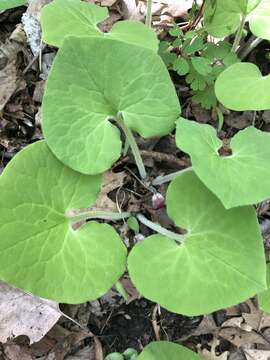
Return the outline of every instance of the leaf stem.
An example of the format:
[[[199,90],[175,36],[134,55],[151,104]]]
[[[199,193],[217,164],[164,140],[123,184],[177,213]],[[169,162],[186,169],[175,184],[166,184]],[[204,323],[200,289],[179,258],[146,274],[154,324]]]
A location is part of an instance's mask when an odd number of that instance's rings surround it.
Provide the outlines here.
[[[140,176],[143,180],[147,178],[147,174],[145,168],[138,146],[134,137],[131,130],[126,126],[123,120],[121,112],[117,114],[116,121],[117,123],[123,131],[130,146],[136,163]]]
[[[235,37],[233,45],[231,51],[236,53],[237,51],[241,40],[242,34],[244,27],[246,19],[246,15],[241,14],[241,21]]]
[[[254,36],[251,36],[249,40],[248,40],[246,44],[243,48],[240,53],[240,57],[242,61],[243,60],[249,55],[251,51],[259,45],[263,40],[264,39],[258,38],[253,35]]]
[[[180,245],[183,241],[185,237],[184,235],[181,235],[168,230],[157,224],[149,220],[143,215],[139,213],[139,214],[136,215],[137,219],[146,226],[160,234],[165,236],[176,241]]]
[[[120,281],[117,281],[115,285],[116,290],[118,291],[125,300],[126,301],[128,301],[129,297],[129,296],[126,290]]]
[[[147,9],[146,16],[145,25],[151,28],[152,20],[152,0],[147,0]]]
[[[155,186],[160,185],[164,183],[172,181],[172,180],[178,176],[179,176],[184,173],[192,170],[192,167],[190,167],[183,169],[163,176],[159,176],[154,179],[152,183]]]
[[[121,213],[96,210],[85,208],[86,209],[71,210],[67,212],[66,216],[71,219],[77,221],[81,220],[94,219],[100,219],[113,221],[120,220],[130,217],[132,215],[128,212],[121,212]]]

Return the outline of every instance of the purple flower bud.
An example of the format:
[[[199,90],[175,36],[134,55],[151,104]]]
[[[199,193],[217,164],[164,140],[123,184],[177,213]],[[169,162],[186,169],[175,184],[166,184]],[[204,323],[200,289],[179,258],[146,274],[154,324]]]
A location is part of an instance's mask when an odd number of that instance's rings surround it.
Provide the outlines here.
[[[143,240],[145,239],[143,238],[145,238],[143,234],[139,233],[134,236],[134,240],[137,242],[139,242]]]
[[[157,193],[152,196],[152,207],[156,210],[163,208],[165,204],[165,201],[163,195],[161,193]]]

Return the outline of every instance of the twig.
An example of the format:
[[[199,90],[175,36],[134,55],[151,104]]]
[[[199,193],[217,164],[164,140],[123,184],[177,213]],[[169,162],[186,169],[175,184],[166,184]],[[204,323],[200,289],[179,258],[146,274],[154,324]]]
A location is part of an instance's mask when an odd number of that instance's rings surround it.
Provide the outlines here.
[[[156,304],[153,310],[152,317],[152,324],[156,340],[156,341],[160,341],[160,327],[157,323],[157,313],[159,312],[160,308],[158,304]]]

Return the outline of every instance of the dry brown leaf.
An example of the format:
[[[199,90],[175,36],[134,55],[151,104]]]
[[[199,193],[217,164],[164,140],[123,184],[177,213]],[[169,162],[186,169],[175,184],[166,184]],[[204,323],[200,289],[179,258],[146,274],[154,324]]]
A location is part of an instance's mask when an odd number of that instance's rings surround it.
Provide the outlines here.
[[[135,287],[134,285],[129,278],[125,277],[119,280],[123,286],[126,291],[128,295],[128,300],[125,302],[128,304],[135,300],[140,298],[140,295],[138,291]]]
[[[234,345],[239,348],[239,347],[250,344],[256,344],[269,345],[266,339],[262,336],[254,331],[245,331],[241,329],[235,327],[232,327],[228,328],[223,328],[220,330],[218,335],[224,339],[228,341]]]
[[[19,77],[17,69],[17,54],[21,51],[22,47],[21,43],[17,41],[13,41],[7,40],[6,43],[0,46],[0,101],[0,112],[2,111],[7,103],[11,97],[17,90],[22,89],[26,86],[25,81]],[[23,33],[22,29],[19,27],[11,34],[11,38],[15,36],[15,31],[17,40],[20,32],[20,39],[25,39],[22,34]]]
[[[247,360],[270,360],[270,351],[266,350],[256,350],[250,349],[248,350],[244,350],[245,354],[247,358]]]
[[[30,295],[3,282],[0,282],[0,342],[4,343],[9,339],[15,338],[20,335],[25,335],[29,337],[31,343],[39,341],[53,326],[57,322],[61,315],[61,311],[60,311],[57,303]]]
[[[210,351],[206,349],[201,349],[199,346],[198,351],[198,353],[203,359],[208,360],[227,360],[229,355],[229,354],[227,351],[219,355],[216,355],[216,347],[219,345],[220,341],[216,338],[215,337],[211,343],[210,342],[211,349]]]
[[[264,328],[266,327],[270,327],[270,314],[265,313],[256,307],[251,300],[249,300],[246,302],[249,307],[250,311],[250,313],[243,313],[242,316],[245,321],[246,325],[247,325],[252,329],[259,331]]]
[[[181,341],[185,341],[186,340],[192,336],[199,336],[209,334],[217,334],[219,328],[217,326],[214,320],[212,315],[205,315],[203,319],[200,323],[199,326],[188,334],[181,337]]]
[[[111,171],[108,171],[103,175],[101,192],[100,192],[95,204],[92,205],[92,208],[101,209],[105,211],[118,211],[116,203],[111,200],[108,196],[109,193],[114,190],[123,186],[125,177],[126,177],[126,173],[124,172],[115,173]]]
[[[227,320],[223,323],[222,322],[222,326],[223,328],[228,327],[232,327],[241,328],[241,325],[243,322],[244,321],[242,317],[235,317],[231,318]]]
[[[162,14],[168,13],[169,14],[173,17],[184,17],[187,15],[193,4],[193,0],[163,0],[159,1],[154,1],[154,4],[159,4],[162,6],[166,5],[163,7]]]
[[[156,27],[157,25],[166,23],[171,24],[176,17],[186,17],[188,13],[192,6],[193,0],[154,0],[152,6],[153,23]],[[123,15],[125,19],[142,20],[144,19],[146,12],[146,1],[142,0],[137,1],[135,0],[123,0]]]
[[[87,338],[92,337],[91,333],[82,332],[79,332],[75,333],[70,333],[69,335],[59,342],[56,345],[49,353],[45,358],[41,358],[40,360],[64,360],[69,352],[75,347],[77,347],[81,342]],[[94,359],[97,360],[101,360],[99,359]]]
[[[66,359],[67,360],[96,360],[95,357],[95,351],[93,347],[87,346],[86,346],[73,355],[68,356]]]
[[[33,360],[34,358],[31,354],[29,348],[28,348],[25,346],[21,346],[17,344],[11,343],[9,344],[5,344],[4,347],[5,360]]]

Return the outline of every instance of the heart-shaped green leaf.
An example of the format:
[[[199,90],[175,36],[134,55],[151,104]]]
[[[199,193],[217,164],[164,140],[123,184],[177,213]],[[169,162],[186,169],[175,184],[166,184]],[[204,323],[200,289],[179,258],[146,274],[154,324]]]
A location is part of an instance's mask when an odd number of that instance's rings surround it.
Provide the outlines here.
[[[26,4],[27,0],[1,0],[0,3],[0,11],[9,9],[24,5]]]
[[[258,6],[250,15],[249,21],[250,29],[254,35],[258,37],[263,39],[270,40],[270,1],[268,0],[262,0],[260,4]]]
[[[102,7],[77,0],[55,0],[44,7],[41,14],[41,21],[43,33],[43,40],[47,43],[59,47],[61,46],[66,36],[85,36],[108,37],[151,49],[157,52],[158,46],[158,42],[157,37],[154,31],[139,21],[120,21],[114,24],[111,31],[108,33],[104,33],[99,29],[97,25],[108,17],[108,12],[107,8]]]
[[[211,126],[206,124],[199,124],[195,122],[183,119],[179,119],[177,123],[176,141],[179,148],[191,156],[192,164],[193,168],[197,175],[204,183],[222,202],[226,208],[230,208],[245,205],[256,204],[270,197],[270,188],[269,184],[270,170],[270,134],[259,130],[253,127],[246,128],[235,135],[230,142],[230,148],[233,155],[225,156],[220,156],[218,151],[222,146],[222,141],[217,137],[215,129]]]
[[[254,9],[255,9],[262,0],[227,0],[225,1],[221,1],[221,5],[223,9],[230,12],[235,13],[246,15],[247,15]],[[267,1],[269,0],[265,0]]]
[[[206,29],[209,34],[218,38],[222,38],[235,32],[239,26],[240,20],[240,14],[236,12],[232,12],[225,9],[223,5],[225,0],[217,0],[214,7],[211,0],[206,0],[204,14],[204,22]]]
[[[267,269],[266,276],[267,290],[264,291],[258,294],[258,301],[260,309],[268,313],[270,313],[270,263],[268,263],[266,269]]]
[[[212,4],[211,0],[206,0],[204,19],[206,30],[212,35],[220,38],[235,33],[240,24],[241,16],[246,16],[246,21],[249,21],[251,30],[253,34],[264,39],[270,39],[269,21],[270,19],[270,5],[269,0],[217,0],[215,4]]]
[[[263,77],[259,69],[255,64],[249,63],[236,63],[228,68],[220,74],[215,83],[215,92],[218,99],[224,106],[230,109],[238,111],[255,110],[259,111],[269,109],[270,107],[270,75]]]
[[[204,314],[239,303],[252,296],[265,287],[265,262],[263,246],[255,211],[252,207],[242,207],[226,210],[218,199],[206,188],[193,171],[183,173],[170,184],[167,194],[167,205],[168,215],[172,218],[176,225],[188,231],[180,245],[173,240],[161,235],[153,235],[135,245],[128,258],[128,267],[131,278],[140,293],[147,298],[174,312],[190,316]]]
[[[197,354],[186,348],[177,344],[171,342],[163,341],[154,342],[145,347],[143,351],[136,360],[200,360],[200,358]]]
[[[55,158],[43,140],[27,147],[15,156],[5,169],[0,178],[0,278],[5,281],[36,295],[61,302],[78,303],[97,298],[102,295],[118,280],[125,268],[126,250],[119,236],[113,228],[106,224],[101,224],[91,221],[73,231],[69,218],[65,214],[67,210],[71,208],[88,206],[95,201],[100,185],[100,177],[82,175],[66,167]]]
[[[43,104],[43,129],[48,145],[60,160],[75,170],[88,174],[100,173],[106,170],[119,158],[121,150],[120,134],[118,128],[110,122],[120,111],[126,126],[145,137],[165,135],[173,129],[180,110],[179,101],[165,65],[159,56],[152,51],[148,49],[113,40],[87,37],[80,38],[70,37],[65,40],[56,57],[47,84]]]

